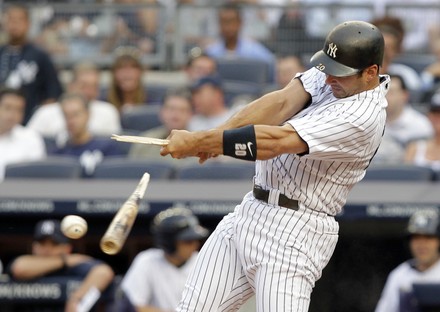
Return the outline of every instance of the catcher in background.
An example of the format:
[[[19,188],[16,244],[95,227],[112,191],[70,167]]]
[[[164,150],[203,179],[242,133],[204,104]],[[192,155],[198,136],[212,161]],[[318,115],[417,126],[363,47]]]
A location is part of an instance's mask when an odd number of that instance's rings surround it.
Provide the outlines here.
[[[128,311],[142,311],[169,312],[174,311],[177,306],[190,270],[194,267],[201,241],[208,236],[208,230],[199,225],[198,219],[188,209],[177,207],[162,211],[154,218],[152,227],[155,244],[158,248],[153,248],[143,251],[136,256],[121,283],[122,297],[118,303],[115,311],[121,312]]]
[[[426,211],[421,210],[414,213],[411,217],[408,224],[407,231],[410,251],[413,258],[401,264],[392,271],[389,275],[377,306],[375,312],[398,312],[402,311],[413,312],[419,311],[418,307],[414,304],[412,289],[412,283],[440,283],[440,222],[438,213],[432,210]]]

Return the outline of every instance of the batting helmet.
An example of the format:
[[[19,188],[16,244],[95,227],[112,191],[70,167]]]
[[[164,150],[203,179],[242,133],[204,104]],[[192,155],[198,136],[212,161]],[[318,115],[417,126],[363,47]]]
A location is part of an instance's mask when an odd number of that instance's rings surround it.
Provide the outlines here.
[[[353,75],[366,68],[372,65],[376,65],[381,66],[384,52],[384,39],[382,34],[377,27],[369,23],[361,21],[348,21],[338,25],[327,35],[323,49],[314,54],[310,61],[312,66],[329,75],[339,77],[343,77]]]
[[[208,230],[200,225],[196,216],[189,209],[178,207],[167,209],[159,213],[154,219],[152,229],[156,246],[162,249],[169,254],[173,254],[176,250],[176,242],[181,241],[198,240],[206,238],[208,235]]]
[[[439,215],[437,211],[431,210],[421,210],[416,212],[411,216],[409,220],[407,229],[408,235],[420,234],[423,235],[431,235],[440,237],[440,228]]]

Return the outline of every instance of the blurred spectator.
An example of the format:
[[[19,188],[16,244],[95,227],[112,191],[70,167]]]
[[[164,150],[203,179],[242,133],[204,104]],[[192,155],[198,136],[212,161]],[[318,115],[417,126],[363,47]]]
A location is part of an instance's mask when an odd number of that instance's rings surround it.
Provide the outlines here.
[[[345,21],[352,20],[357,20],[368,21],[374,17],[374,7],[368,8],[372,5],[371,0],[342,0],[338,1],[332,0],[322,0],[318,1],[314,0],[298,0],[306,5],[304,10],[306,27],[308,37],[314,39],[324,39],[328,30]],[[366,5],[366,7],[359,7],[359,5]]]
[[[435,170],[440,172],[440,90],[431,98],[430,108],[427,116],[431,122],[434,130],[434,137],[426,140],[421,140],[411,143],[408,147],[406,153],[406,162],[414,164],[420,166],[429,167]]]
[[[407,65],[396,62],[396,58],[401,55],[402,49],[402,44],[405,37],[405,30],[401,19],[391,16],[386,16],[382,18],[374,19],[371,23],[378,27],[381,31],[384,37],[385,45],[384,56],[382,66],[380,69],[380,74],[393,74],[401,76],[405,81],[408,90],[416,92],[421,91],[423,87],[421,76],[414,69]]]
[[[277,58],[277,72],[276,81],[279,89],[283,88],[288,85],[293,78],[297,73],[305,71],[305,67],[300,57],[293,55],[281,57]]]
[[[274,28],[273,42],[271,48],[277,55],[293,54],[298,55],[316,50],[322,48],[322,39],[316,40],[314,42],[311,37],[306,35],[306,30],[303,11],[299,5],[299,0],[295,1],[291,1],[282,14],[277,24]],[[318,44],[313,44],[316,41]]]
[[[207,130],[218,126],[223,123],[232,116],[233,112],[226,105],[221,79],[217,75],[207,76],[201,78],[191,87],[192,95],[192,99],[195,111],[195,115],[191,119],[188,128],[189,131]]]
[[[375,0],[374,2],[376,9],[376,16],[382,16],[386,14],[401,18],[404,25],[406,34],[402,44],[403,51],[413,53],[423,53],[427,51],[429,39],[427,29],[434,26],[439,22],[438,0]]]
[[[202,77],[205,76],[214,75],[217,71],[217,65],[215,59],[206,54],[202,52],[200,48],[193,48],[189,53],[188,61],[185,68],[185,72],[189,83],[192,84]]]
[[[139,58],[139,51],[124,47],[119,53],[112,65],[111,70],[111,80],[109,89],[107,90],[105,100],[113,104],[120,112],[136,105],[143,105],[149,102],[146,89],[144,86],[143,81],[144,68]]]
[[[73,31],[71,29],[71,24],[66,16],[52,16],[41,26],[41,30],[36,34],[35,40],[34,38],[36,44],[41,47],[44,47],[47,52],[52,56],[65,56],[70,54],[69,44],[66,39],[66,35]]]
[[[103,37],[110,26],[97,24],[95,22],[98,12],[91,8],[80,10],[72,10],[68,7],[62,6],[52,7],[53,1],[33,9],[34,14],[38,17],[38,24],[41,24],[39,28],[35,33],[35,41],[38,45],[43,47],[53,56],[69,62],[76,62],[84,57],[84,55],[95,58],[99,57],[101,41],[101,37]]]
[[[83,62],[75,65],[72,71],[73,75],[72,80],[68,88],[69,92],[81,94],[90,102],[90,112],[89,129],[92,134],[98,136],[108,136],[121,131],[121,124],[118,110],[111,104],[107,102],[97,100],[100,89],[100,71],[93,63]],[[36,130],[45,137],[56,138],[60,142],[65,141],[67,134],[66,124],[59,103],[51,103],[38,108],[29,121],[27,125],[28,127]]]
[[[67,276],[84,278],[79,287],[70,294],[66,303],[65,312],[83,311],[90,311],[87,309],[79,309],[80,305],[91,304],[86,301],[92,299],[92,303],[96,302],[100,296],[112,282],[114,277],[113,271],[111,267],[101,261],[83,254],[73,253],[73,246],[68,238],[64,236],[60,229],[60,221],[48,219],[40,221],[35,225],[34,239],[32,245],[32,253],[28,255],[23,255],[16,258],[10,265],[10,273],[13,278],[20,281],[31,280],[47,276]]]
[[[90,115],[89,108],[89,102],[81,95],[73,93],[67,93],[61,97],[59,101],[63,114],[67,128],[68,134],[68,139],[64,146],[54,150],[52,154],[61,155],[77,156],[84,170],[83,174],[86,177],[92,176],[96,167],[105,157],[112,156],[119,156],[123,155],[123,151],[119,147],[115,141],[108,138],[98,138],[92,135],[88,127]]]
[[[421,76],[426,87],[426,89],[431,90],[437,85],[440,86],[440,29],[431,32],[430,41],[430,51],[435,57],[435,61],[426,67],[422,72]],[[436,27],[440,28],[440,26]]]
[[[8,37],[8,41],[6,45],[0,47],[0,84],[13,88],[21,88],[25,94],[26,102],[26,108],[24,118],[22,123],[26,124],[34,110],[38,105],[53,102],[57,99],[62,92],[62,87],[58,77],[57,71],[48,54],[29,41],[27,37],[30,26],[29,10],[24,6],[17,4],[12,4],[6,9],[5,14],[4,27]]]
[[[188,208],[173,207],[162,211],[154,218],[152,226],[153,237],[157,248],[153,248],[140,252],[135,258],[122,281],[121,288],[127,300],[127,304],[131,304],[139,311],[146,311],[167,312],[174,311],[178,304],[187,278],[195,263],[202,240],[208,237],[208,230],[199,225],[198,219]],[[121,307],[117,311],[128,311]]]
[[[300,57],[295,55],[288,55],[284,56],[279,56],[277,59],[276,79],[275,83],[270,85],[265,89],[263,93],[265,93],[281,89],[288,85],[290,81],[294,78],[297,73],[305,71],[306,69]]]
[[[419,210],[412,215],[408,223],[407,230],[410,251],[413,258],[402,263],[390,273],[388,277],[380,299],[376,308],[375,312],[421,311],[416,307],[414,308],[415,300],[412,288],[413,283],[440,283],[440,236],[439,217],[437,211],[433,210]]]
[[[227,0],[223,2],[236,4],[242,6],[242,17],[243,23],[241,34],[246,37],[255,39],[259,41],[267,41],[272,34],[273,29],[278,22],[281,14],[281,9],[264,7],[265,6],[285,4],[286,0]]]
[[[45,159],[46,153],[45,144],[41,136],[35,131],[22,126],[21,123],[23,119],[25,110],[25,96],[19,91],[14,89],[7,88],[0,90],[0,152],[0,182],[4,177],[4,170],[6,165],[22,161]]]
[[[409,142],[420,139],[433,137],[433,129],[431,124],[426,115],[413,108],[409,102],[409,90],[407,89],[405,81],[399,75],[391,75],[391,81],[389,90],[386,96],[388,103],[387,110],[387,120],[385,132],[405,147]]]
[[[115,3],[121,5],[118,9],[116,15],[111,19],[112,23],[109,25],[113,32],[109,33],[110,37],[104,43],[102,48],[104,53],[109,53],[113,52],[115,48],[122,46],[130,46],[138,48],[141,52],[146,54],[155,52],[157,39],[163,39],[161,38],[156,38],[157,34],[157,26],[160,21],[159,6],[153,6],[158,2],[155,0],[116,0]],[[148,5],[143,7],[135,5],[141,5],[143,4]]]
[[[269,82],[273,82],[275,73],[275,57],[272,52],[259,42],[241,35],[240,32],[242,28],[242,21],[240,7],[235,4],[226,4],[219,9],[218,15],[220,31],[220,39],[209,45],[205,48],[205,52],[209,55],[215,58],[236,58],[238,57],[262,60],[268,64],[269,70],[271,77]]]
[[[140,134],[140,136],[151,137],[162,139],[166,139],[173,129],[186,130],[193,115],[193,108],[191,100],[191,93],[185,89],[170,89],[167,93],[164,99],[164,103],[162,104],[159,117],[162,123],[161,126],[154,128]],[[170,161],[176,161],[170,157],[163,158],[159,152],[161,147],[157,146],[140,144],[133,144],[130,149],[128,156],[135,159],[152,159],[156,158],[161,160],[166,159]]]
[[[391,165],[396,164],[400,164],[404,161],[405,153],[405,147],[401,144],[385,130],[382,140],[378,149],[372,160],[371,164],[389,164]]]
[[[218,32],[218,24],[216,21],[216,7],[211,4],[219,4],[211,0],[179,0],[175,1],[157,0],[166,6],[169,24],[166,29],[182,40],[184,51],[189,51],[193,48],[198,47],[203,47],[210,43]]]

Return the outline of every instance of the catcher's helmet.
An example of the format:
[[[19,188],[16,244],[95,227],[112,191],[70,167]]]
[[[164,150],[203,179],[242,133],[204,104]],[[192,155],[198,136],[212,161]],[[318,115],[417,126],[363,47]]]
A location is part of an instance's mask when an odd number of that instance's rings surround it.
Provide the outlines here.
[[[383,35],[377,27],[369,23],[361,21],[347,21],[337,26],[327,35],[323,49],[314,54],[310,61],[312,65],[326,74],[338,77],[343,77],[353,75],[357,73],[361,70],[375,64],[381,67],[384,53],[384,42]]]
[[[208,230],[200,225],[198,220],[189,209],[178,207],[174,207],[165,210],[159,213],[153,220],[152,230],[156,246],[162,249],[169,254],[173,254],[176,250],[176,241],[200,240],[206,238],[208,235]]]
[[[431,235],[440,237],[440,224],[439,215],[436,211],[432,210],[421,210],[414,213],[410,218],[408,224],[407,231],[408,235],[420,234],[423,235]]]

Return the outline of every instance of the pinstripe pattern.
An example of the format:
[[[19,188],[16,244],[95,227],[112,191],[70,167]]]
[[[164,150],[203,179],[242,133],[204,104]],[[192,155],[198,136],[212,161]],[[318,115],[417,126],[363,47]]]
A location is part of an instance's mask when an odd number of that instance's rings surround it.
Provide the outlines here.
[[[312,96],[312,105],[298,114],[288,121],[309,145],[309,154],[302,156],[290,154],[284,154],[266,161],[257,161],[257,166],[255,182],[266,189],[277,189],[288,197],[297,199],[306,207],[332,215],[340,212],[352,187],[364,177],[365,170],[368,166],[380,143],[385,125],[386,113],[385,87],[389,81],[389,76],[382,77],[385,81],[377,88],[347,98],[337,99],[332,95],[330,87],[325,85],[325,75],[313,67],[300,77],[305,88]]]
[[[305,88],[312,96],[312,104],[288,121],[309,145],[309,154],[301,156],[290,154],[284,154],[266,161],[257,161],[255,182],[267,190],[274,190],[269,198],[281,193],[299,200],[300,206],[298,211],[265,203],[254,198],[251,192],[245,195],[243,202],[221,221],[203,247],[197,260],[196,268],[188,279],[178,311],[218,312],[235,311],[255,292],[258,312],[287,311],[304,312],[308,311],[311,293],[316,281],[321,277],[322,271],[330,259],[337,243],[339,226],[333,216],[340,212],[350,189],[362,179],[369,164],[379,145],[385,124],[386,91],[389,78],[384,76],[380,87],[343,99],[334,98],[330,88],[325,85],[325,75],[313,68],[299,76]]]

